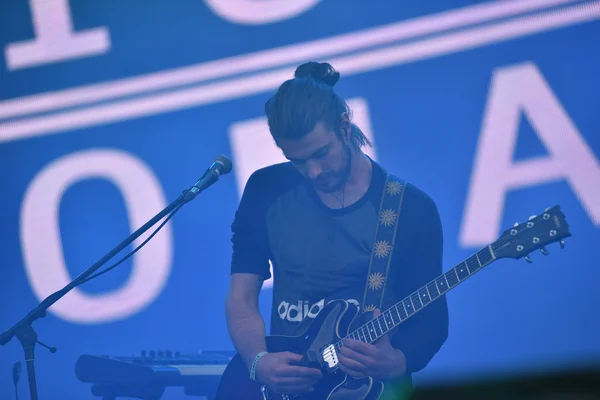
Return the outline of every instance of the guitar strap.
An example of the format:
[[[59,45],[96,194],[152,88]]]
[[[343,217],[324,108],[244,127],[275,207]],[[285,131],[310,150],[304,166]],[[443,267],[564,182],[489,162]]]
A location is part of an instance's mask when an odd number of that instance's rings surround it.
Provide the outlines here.
[[[388,173],[383,190],[374,237],[373,246],[370,260],[369,271],[367,276],[364,297],[362,304],[363,312],[372,312],[376,309],[381,309],[395,242],[402,203],[406,185],[404,181]]]

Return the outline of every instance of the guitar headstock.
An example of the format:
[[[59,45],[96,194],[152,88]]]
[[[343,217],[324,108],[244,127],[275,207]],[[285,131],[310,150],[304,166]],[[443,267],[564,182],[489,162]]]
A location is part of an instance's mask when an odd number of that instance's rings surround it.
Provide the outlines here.
[[[543,255],[549,254],[545,247],[550,244],[559,242],[561,247],[564,248],[564,239],[571,236],[565,216],[558,205],[551,208],[547,208],[542,214],[530,217],[528,221],[516,224],[513,228],[505,230],[500,237],[491,245],[497,258],[511,258],[518,259],[525,257],[528,262],[532,262],[527,255],[536,250],[540,249]]]

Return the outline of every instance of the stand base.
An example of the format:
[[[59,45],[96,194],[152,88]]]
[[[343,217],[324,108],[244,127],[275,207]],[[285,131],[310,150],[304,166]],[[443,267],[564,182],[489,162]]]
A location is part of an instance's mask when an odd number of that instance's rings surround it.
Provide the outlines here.
[[[37,341],[37,335],[32,326],[27,324],[20,327],[16,333],[16,336],[22,345],[25,355],[31,400],[37,400],[38,397],[37,392],[34,361],[35,361],[35,344]]]

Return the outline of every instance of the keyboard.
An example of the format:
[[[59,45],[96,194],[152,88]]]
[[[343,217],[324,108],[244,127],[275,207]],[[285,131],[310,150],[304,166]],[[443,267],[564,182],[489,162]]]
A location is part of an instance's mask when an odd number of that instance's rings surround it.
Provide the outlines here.
[[[113,400],[119,397],[130,397],[148,400],[157,400],[161,398],[166,387],[183,387],[186,395],[212,397],[216,391],[220,378],[228,364],[235,354],[235,351],[206,351],[196,354],[182,354],[178,352],[162,351],[142,351],[140,355],[134,356],[81,355],[77,360],[75,368],[76,376],[81,382],[93,384],[91,390],[93,395],[108,400]]]

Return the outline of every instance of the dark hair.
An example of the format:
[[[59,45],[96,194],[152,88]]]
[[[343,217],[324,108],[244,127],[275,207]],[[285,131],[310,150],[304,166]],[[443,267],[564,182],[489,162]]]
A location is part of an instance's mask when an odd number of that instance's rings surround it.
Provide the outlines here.
[[[265,110],[268,120],[269,129],[276,142],[278,138],[300,139],[313,130],[318,121],[324,123],[327,128],[335,130],[336,134],[341,137],[341,130],[342,114],[347,113],[351,118],[351,111],[344,99],[335,93],[333,86],[338,82],[340,75],[329,63],[308,62],[297,67],[293,78],[284,82],[277,91],[265,104]],[[371,144],[359,127],[351,122],[351,142],[360,147]]]

